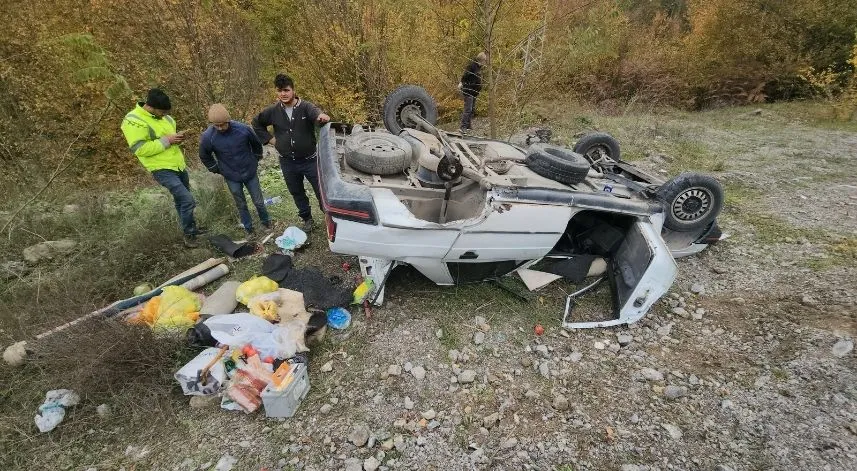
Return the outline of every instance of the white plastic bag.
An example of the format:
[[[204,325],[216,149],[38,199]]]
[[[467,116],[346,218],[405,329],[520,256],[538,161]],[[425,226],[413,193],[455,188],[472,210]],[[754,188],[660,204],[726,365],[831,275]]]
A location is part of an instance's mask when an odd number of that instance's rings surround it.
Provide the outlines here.
[[[53,430],[64,418],[66,412],[66,408],[71,407],[79,403],[80,399],[79,395],[72,390],[66,389],[60,389],[58,390],[52,390],[46,393],[46,398],[44,402],[39,408],[37,414],[34,419],[36,425],[40,432],[44,433]]]
[[[247,313],[238,313],[213,316],[203,322],[210,329],[212,337],[222,344],[228,345],[235,348],[241,348],[255,338],[260,334],[267,334],[274,330],[275,326],[271,323],[257,316]]]
[[[305,352],[309,350],[305,344],[305,335],[307,324],[306,320],[297,319],[280,324],[271,334],[276,347],[276,352],[275,356],[278,358],[287,359],[293,357],[298,352]]]
[[[305,244],[307,240],[307,234],[300,229],[294,226],[289,226],[283,233],[283,234],[275,239],[275,243],[283,250],[294,250],[299,248]]]
[[[201,370],[213,360],[218,354],[220,349],[211,347],[204,350],[198,355],[175,373],[174,377],[181,387],[185,395],[212,395],[219,392],[227,378],[225,368],[223,361],[219,360],[210,368],[208,377],[205,385],[202,385],[199,377]]]

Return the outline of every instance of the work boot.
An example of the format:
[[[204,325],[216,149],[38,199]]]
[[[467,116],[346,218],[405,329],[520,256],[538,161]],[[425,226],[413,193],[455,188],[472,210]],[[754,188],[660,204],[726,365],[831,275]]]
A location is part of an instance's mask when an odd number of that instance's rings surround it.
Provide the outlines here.
[[[183,240],[184,246],[188,248],[195,248],[199,247],[198,239],[197,238],[195,234],[185,234]]]
[[[310,217],[310,218],[305,219],[304,218],[302,227],[303,231],[307,234],[309,234],[312,232],[314,224],[314,220]]]

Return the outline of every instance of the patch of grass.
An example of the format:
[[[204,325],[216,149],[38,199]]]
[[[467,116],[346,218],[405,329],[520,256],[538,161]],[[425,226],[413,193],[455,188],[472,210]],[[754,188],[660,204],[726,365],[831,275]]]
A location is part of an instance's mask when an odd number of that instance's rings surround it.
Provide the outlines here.
[[[811,240],[818,238],[818,232],[792,226],[779,218],[755,209],[753,204],[754,200],[760,199],[762,195],[760,191],[740,184],[731,183],[724,186],[725,198],[724,207],[730,214],[744,224],[751,226],[755,229],[755,233],[761,242],[767,243],[784,242],[790,239],[806,238]]]
[[[822,245],[824,250],[824,256],[804,260],[800,265],[817,271],[821,271],[834,267],[852,265],[857,262],[857,238],[839,236],[815,229],[800,228],[792,225],[773,215],[765,213],[753,207],[753,201],[762,197],[760,191],[741,185],[732,183],[725,185],[725,207],[732,216],[742,223],[754,228],[756,237],[763,243],[787,243],[805,239]]]
[[[403,455],[401,451],[396,448],[392,448],[391,450],[385,452],[385,462],[387,462],[391,460],[396,460],[400,459]]]
[[[857,264],[857,238],[849,237],[835,239],[833,236],[826,236],[827,241],[824,247],[824,256],[805,260],[802,265],[815,271],[821,271],[840,266],[852,266]]]
[[[462,345],[455,326],[448,317],[440,317],[438,320],[439,327],[442,331],[442,335],[439,340],[440,344],[447,350],[459,349]]]
[[[669,163],[668,168],[670,172],[674,174],[684,171],[715,171],[715,169],[725,167],[725,163],[720,159],[719,155],[715,152],[706,144],[699,140],[693,139],[679,138],[671,144],[666,144],[667,154],[672,159]]]
[[[780,381],[784,381],[788,380],[789,376],[788,372],[782,369],[778,368],[774,368],[772,371],[772,376],[778,380]]]
[[[853,263],[857,262],[857,238],[850,237],[852,238],[842,238],[832,243],[829,248],[831,253],[844,259],[848,263]]]

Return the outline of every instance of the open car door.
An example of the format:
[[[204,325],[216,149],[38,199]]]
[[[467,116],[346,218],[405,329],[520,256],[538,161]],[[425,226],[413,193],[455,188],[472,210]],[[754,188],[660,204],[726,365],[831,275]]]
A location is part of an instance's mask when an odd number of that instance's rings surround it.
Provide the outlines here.
[[[677,274],[677,266],[659,231],[649,221],[639,220],[631,225],[623,241],[608,262],[606,275],[610,284],[613,298],[614,318],[606,321],[574,322],[568,321],[573,295],[569,296],[563,321],[563,327],[567,329],[604,327],[632,323],[642,318],[655,302],[668,291]]]

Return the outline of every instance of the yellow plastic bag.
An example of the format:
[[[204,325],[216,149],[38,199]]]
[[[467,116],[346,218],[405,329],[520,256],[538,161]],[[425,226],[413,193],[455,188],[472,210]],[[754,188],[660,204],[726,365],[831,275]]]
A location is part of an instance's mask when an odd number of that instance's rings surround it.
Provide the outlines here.
[[[251,299],[256,296],[262,294],[274,292],[278,289],[278,284],[274,281],[264,276],[258,276],[246,281],[239,286],[236,292],[236,298],[239,303],[249,306]]]
[[[143,308],[130,322],[134,324],[145,324],[149,326],[153,326],[157,317],[161,299],[161,296],[155,296],[146,303]]]
[[[185,288],[180,286],[168,286],[163,289],[160,301],[157,318],[155,320],[155,326],[165,328],[186,328],[190,327],[198,320],[201,303],[199,298],[196,294]]]

